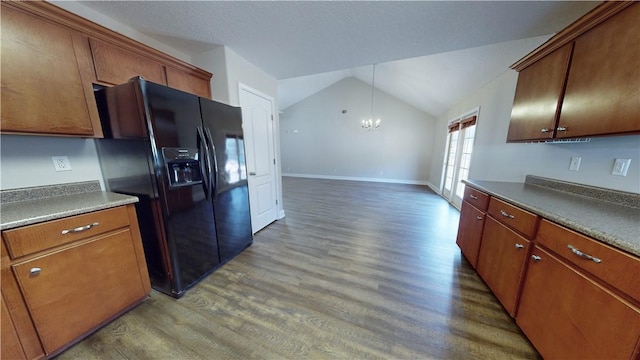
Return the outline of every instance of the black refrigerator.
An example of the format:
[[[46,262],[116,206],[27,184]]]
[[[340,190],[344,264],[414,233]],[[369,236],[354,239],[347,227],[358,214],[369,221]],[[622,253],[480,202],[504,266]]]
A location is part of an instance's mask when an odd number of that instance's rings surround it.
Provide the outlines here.
[[[186,290],[251,245],[253,240],[251,226],[247,177],[242,126],[241,109],[144,80],[138,77],[124,84],[108,88],[96,89],[95,94],[105,139],[95,140],[107,191],[138,196],[136,208],[146,259],[153,288],[177,298],[183,295]]]

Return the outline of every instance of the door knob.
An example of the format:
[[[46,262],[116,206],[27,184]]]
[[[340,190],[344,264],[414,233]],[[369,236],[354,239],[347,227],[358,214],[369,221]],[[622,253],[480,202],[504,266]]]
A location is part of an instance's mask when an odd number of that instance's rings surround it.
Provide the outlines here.
[[[249,175],[252,176],[256,176],[256,172],[249,172]]]

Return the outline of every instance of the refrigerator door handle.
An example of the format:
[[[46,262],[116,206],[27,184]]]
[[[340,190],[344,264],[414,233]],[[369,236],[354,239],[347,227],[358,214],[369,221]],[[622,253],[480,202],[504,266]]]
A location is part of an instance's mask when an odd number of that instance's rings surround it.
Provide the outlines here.
[[[206,140],[204,134],[202,127],[198,126],[197,129],[197,141],[198,151],[202,154],[200,157],[200,164],[201,170],[203,174],[203,180],[202,182],[205,194],[205,196],[209,201],[211,198],[211,163],[209,155],[209,148]],[[205,151],[201,151],[202,148]]]
[[[210,179],[212,184],[213,190],[212,188],[213,199],[217,198],[218,188],[218,166],[215,146],[213,142],[211,133],[209,129],[205,127],[205,137],[209,142],[211,148],[213,160],[213,171],[211,171],[211,175]]]

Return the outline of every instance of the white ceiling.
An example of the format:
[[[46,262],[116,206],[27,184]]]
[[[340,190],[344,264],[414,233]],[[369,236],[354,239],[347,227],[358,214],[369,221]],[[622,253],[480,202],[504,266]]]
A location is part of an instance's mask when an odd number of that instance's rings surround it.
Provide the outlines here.
[[[283,109],[345,77],[354,76],[371,84],[371,64],[376,63],[376,87],[433,115],[437,116],[461,98],[506,70],[508,66],[537,46],[547,38],[596,6],[600,2],[563,1],[273,1],[81,1],[82,4],[188,54],[197,54],[224,45],[279,80],[279,103]]]

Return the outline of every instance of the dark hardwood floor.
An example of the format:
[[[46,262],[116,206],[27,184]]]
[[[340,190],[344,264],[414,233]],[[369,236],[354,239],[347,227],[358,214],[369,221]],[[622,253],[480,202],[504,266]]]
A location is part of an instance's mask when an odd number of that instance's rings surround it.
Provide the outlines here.
[[[416,359],[537,359],[538,354],[461,254],[455,243],[459,213],[440,197],[423,186],[293,178],[283,178],[284,206],[287,217],[272,224],[255,235],[253,245],[186,293],[184,297],[177,300],[154,291],[150,299],[60,355],[59,359]]]

